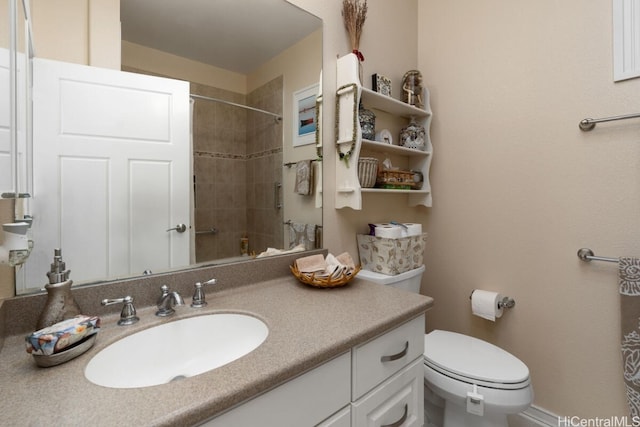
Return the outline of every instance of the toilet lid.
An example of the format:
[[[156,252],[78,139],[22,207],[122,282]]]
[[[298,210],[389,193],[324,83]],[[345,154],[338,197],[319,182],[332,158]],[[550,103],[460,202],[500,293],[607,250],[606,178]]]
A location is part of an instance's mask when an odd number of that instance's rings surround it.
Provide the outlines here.
[[[424,356],[426,361],[449,373],[466,378],[469,382],[478,381],[503,384],[516,384],[529,380],[529,371],[526,365],[517,358],[506,351],[489,343],[469,336],[447,331],[435,330],[425,335],[425,347]]]

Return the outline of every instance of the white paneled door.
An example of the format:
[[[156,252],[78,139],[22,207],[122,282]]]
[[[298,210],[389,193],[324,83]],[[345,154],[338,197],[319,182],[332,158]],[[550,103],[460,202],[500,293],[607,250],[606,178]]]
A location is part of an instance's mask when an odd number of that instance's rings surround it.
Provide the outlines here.
[[[190,236],[190,191],[191,163],[189,86],[187,82],[34,58],[33,120],[34,132],[34,179],[32,204],[34,249],[26,265],[26,288],[43,287],[55,247],[60,247],[74,282],[142,274],[144,270],[160,271],[189,264]],[[188,230],[182,233],[171,229],[184,223]]]
[[[12,178],[11,153],[10,144],[10,126],[11,122],[10,111],[10,73],[9,50],[0,48],[0,99],[2,99],[0,106],[0,192],[7,192],[11,190],[15,190]]]

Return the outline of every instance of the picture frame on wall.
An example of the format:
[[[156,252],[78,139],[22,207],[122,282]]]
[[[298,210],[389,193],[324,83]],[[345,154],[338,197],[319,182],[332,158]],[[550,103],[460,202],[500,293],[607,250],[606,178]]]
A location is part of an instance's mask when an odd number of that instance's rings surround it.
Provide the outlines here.
[[[319,84],[315,84],[299,90],[293,93],[293,118],[292,122],[293,134],[292,145],[296,147],[315,143],[315,136],[317,124],[316,107],[316,101],[318,92]]]

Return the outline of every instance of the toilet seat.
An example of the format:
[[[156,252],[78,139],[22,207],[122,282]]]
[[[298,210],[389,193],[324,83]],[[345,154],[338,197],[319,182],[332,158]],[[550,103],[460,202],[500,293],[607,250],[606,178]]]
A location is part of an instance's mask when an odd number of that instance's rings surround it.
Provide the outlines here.
[[[425,365],[442,374],[465,383],[480,385],[486,387],[506,390],[519,389],[529,386],[530,382],[528,368],[522,361],[504,350],[487,342],[465,335],[447,331],[435,330],[425,335],[424,354]]]

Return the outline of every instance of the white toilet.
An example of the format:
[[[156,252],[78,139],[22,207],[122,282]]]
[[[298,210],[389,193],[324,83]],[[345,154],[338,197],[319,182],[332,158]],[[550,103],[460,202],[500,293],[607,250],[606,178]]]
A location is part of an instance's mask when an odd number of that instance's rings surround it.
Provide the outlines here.
[[[428,420],[439,419],[438,415],[430,413],[437,406],[443,407],[444,415],[441,427],[508,427],[507,415],[522,412],[530,406],[533,400],[533,391],[527,366],[517,358],[504,350],[480,339],[448,331],[435,330],[425,335],[424,367],[425,375],[425,399],[430,401],[425,404],[425,426],[438,425],[428,423]],[[425,267],[421,267],[392,277],[362,269],[357,275],[362,278],[380,284],[388,285],[412,292],[419,293],[421,280]]]

